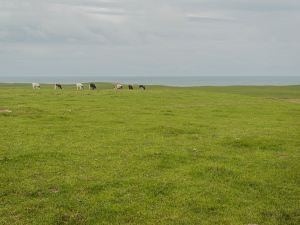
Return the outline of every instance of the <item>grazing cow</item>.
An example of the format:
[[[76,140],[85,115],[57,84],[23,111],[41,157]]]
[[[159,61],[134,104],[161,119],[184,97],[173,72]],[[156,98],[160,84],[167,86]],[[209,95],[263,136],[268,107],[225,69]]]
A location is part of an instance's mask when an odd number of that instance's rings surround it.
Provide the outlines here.
[[[57,83],[54,85],[54,89],[62,89],[62,85]]]
[[[84,89],[84,85],[81,83],[77,83],[76,86],[77,90],[83,90]]]
[[[121,84],[116,84],[115,88],[116,90],[123,89],[123,85]]]
[[[96,89],[96,85],[94,83],[90,83],[89,86],[90,91],[91,90],[95,90]]]
[[[40,89],[40,84],[38,83],[32,83],[32,88],[35,89]]]
[[[128,85],[129,90],[133,90],[133,88],[134,90],[133,85]]]
[[[143,85],[139,85],[139,89],[141,89],[145,90],[147,88]]]

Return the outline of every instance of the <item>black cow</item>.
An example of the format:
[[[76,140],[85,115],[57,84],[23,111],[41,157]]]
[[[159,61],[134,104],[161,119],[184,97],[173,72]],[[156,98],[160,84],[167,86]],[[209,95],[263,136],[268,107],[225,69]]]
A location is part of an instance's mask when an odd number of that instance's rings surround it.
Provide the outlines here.
[[[57,82],[54,87],[55,89],[59,89],[57,88],[62,89],[62,85],[61,84],[57,84]]]
[[[141,89],[145,90],[147,88],[143,85],[139,85],[139,89]]]
[[[94,83],[90,83],[89,86],[90,91],[91,90],[95,90],[96,89],[96,85]]]
[[[128,85],[129,90],[133,90],[133,88],[134,90],[133,85]]]

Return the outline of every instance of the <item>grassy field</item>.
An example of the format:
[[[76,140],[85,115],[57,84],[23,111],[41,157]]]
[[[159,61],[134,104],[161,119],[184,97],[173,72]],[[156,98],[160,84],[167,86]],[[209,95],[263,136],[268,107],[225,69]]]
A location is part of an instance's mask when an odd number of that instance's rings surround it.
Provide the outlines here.
[[[249,224],[270,225],[300,225],[300,86],[280,87],[203,87],[195,88],[147,87],[146,91],[112,90],[112,84],[98,84],[98,91],[76,91],[74,86],[69,86],[62,90],[53,90],[53,86],[43,86],[41,90],[32,90],[30,85],[1,85],[0,86],[0,110],[9,109],[11,113],[0,112],[0,225],[21,224],[134,224],[151,225],[158,224],[245,225]]]

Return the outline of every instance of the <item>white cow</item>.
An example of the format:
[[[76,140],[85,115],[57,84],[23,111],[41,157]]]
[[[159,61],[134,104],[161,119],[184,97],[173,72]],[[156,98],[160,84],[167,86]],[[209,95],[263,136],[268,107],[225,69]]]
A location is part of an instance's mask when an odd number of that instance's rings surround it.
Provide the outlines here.
[[[35,89],[40,89],[40,84],[38,83],[32,83],[32,88]]]
[[[123,85],[121,84],[116,84],[115,89],[118,90],[123,88]]]
[[[76,84],[77,90],[83,90],[84,89],[84,85],[82,83],[78,83]]]

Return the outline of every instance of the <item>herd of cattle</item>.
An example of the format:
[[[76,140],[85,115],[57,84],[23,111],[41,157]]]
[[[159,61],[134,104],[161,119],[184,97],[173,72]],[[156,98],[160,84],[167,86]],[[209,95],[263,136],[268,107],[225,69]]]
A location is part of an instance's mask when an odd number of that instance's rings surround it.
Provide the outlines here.
[[[84,85],[81,83],[76,83],[76,89],[79,90],[84,90]],[[38,83],[32,83],[32,88],[35,89],[40,89],[41,87],[42,86]],[[95,83],[89,83],[89,89],[92,90],[96,90],[96,88],[97,88]],[[117,90],[123,89],[123,85],[121,84],[116,84],[114,88]],[[54,84],[54,89],[62,89],[62,85],[57,83]],[[139,89],[145,90],[147,88],[143,85],[138,85]],[[134,88],[133,85],[128,85],[128,89],[131,90],[135,89]]]

